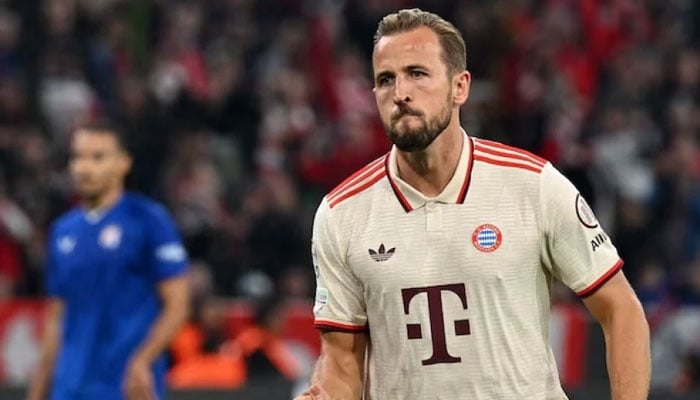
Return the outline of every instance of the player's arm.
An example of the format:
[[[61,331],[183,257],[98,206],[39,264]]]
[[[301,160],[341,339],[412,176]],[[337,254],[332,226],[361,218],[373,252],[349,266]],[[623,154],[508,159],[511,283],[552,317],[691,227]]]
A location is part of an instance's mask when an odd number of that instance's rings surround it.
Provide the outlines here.
[[[124,389],[127,399],[156,400],[155,388],[151,371],[151,367],[156,358],[165,350],[175,335],[189,316],[189,283],[185,275],[181,275],[161,281],[158,285],[158,291],[161,298],[162,306],[161,312],[152,326],[147,337],[131,358],[127,367],[124,384]]]
[[[607,365],[613,400],[639,400],[647,398],[650,376],[649,330],[641,305],[621,270],[623,263],[615,247],[590,208],[574,186],[549,163],[541,172],[540,188],[542,225],[546,241],[546,249],[543,253],[543,262],[552,274],[577,294],[600,323],[605,334]]]
[[[139,348],[133,357],[132,362],[137,361],[145,362],[149,367],[155,360],[168,346],[175,335],[187,319],[189,315],[189,308],[190,304],[189,295],[189,283],[186,275],[180,275],[163,281],[158,284],[158,290],[162,304],[162,308],[160,313],[150,331],[146,339]]]
[[[61,325],[64,313],[64,303],[60,299],[52,297],[48,301],[42,343],[41,357],[30,385],[27,397],[28,400],[42,400],[48,398],[49,391],[53,374],[56,357],[60,348],[61,334]]]
[[[358,400],[362,398],[364,370],[364,363],[367,337],[366,333],[352,333],[324,331],[322,335],[322,352],[317,362],[311,382],[311,389],[297,398],[297,400]]]
[[[188,266],[187,255],[176,227],[171,217],[164,208],[152,208],[146,216],[149,231],[148,256],[144,262],[148,267],[147,272],[156,288],[161,301],[161,307],[160,312],[150,329],[148,335],[132,356],[131,363],[142,363],[150,366],[166,349],[176,334],[189,316],[190,300],[190,292],[189,279],[187,272]]]
[[[347,260],[347,239],[350,234],[347,230],[347,224],[337,221],[325,198],[317,210],[313,226],[312,249],[312,259],[316,275],[317,291],[314,306],[315,327],[321,331],[322,353],[318,361],[312,377],[310,390],[298,398],[298,400],[359,400],[362,396],[365,353],[367,345],[367,316],[362,283],[354,273]]]
[[[649,389],[651,368],[649,341],[649,328],[641,304],[628,282],[621,270],[620,271],[606,283],[591,295],[583,299],[584,303],[601,325],[605,337],[607,366],[613,400],[638,400],[647,399]]]

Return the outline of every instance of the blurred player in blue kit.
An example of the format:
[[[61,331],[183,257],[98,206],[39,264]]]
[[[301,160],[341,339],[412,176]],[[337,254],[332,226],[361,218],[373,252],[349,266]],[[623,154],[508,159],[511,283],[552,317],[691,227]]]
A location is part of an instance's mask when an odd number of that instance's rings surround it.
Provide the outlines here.
[[[188,263],[186,253],[174,223],[164,207],[150,199],[125,191],[124,183],[131,166],[131,160],[120,131],[104,122],[79,127],[72,138],[70,172],[81,201],[81,205],[63,215],[51,226],[47,246],[46,281],[48,308],[41,360],[28,392],[28,400],[98,399],[150,400],[164,398],[166,363],[164,352],[174,335],[188,316],[189,293],[186,275]]]

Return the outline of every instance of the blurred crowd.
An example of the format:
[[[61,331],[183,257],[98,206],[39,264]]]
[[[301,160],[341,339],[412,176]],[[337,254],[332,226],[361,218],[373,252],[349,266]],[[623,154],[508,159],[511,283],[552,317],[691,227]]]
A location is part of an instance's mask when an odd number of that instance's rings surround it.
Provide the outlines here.
[[[136,163],[129,186],[163,201],[174,215],[196,268],[212,276],[212,292],[220,296],[263,298],[272,293],[287,299],[307,299],[313,292],[309,242],[313,214],[323,194],[353,171],[389,149],[372,98],[371,58],[372,38],[380,17],[398,8],[417,7],[436,12],[454,22],[465,37],[473,80],[471,96],[462,113],[466,130],[472,135],[501,141],[528,149],[552,161],[583,191],[626,262],[624,270],[642,299],[654,332],[655,384],[682,390],[697,379],[700,367],[700,2],[693,0],[269,0],[0,0],[0,297],[41,294],[45,233],[52,219],[76,203],[66,171],[67,145],[75,122],[88,115],[104,115],[117,121],[125,130]]]

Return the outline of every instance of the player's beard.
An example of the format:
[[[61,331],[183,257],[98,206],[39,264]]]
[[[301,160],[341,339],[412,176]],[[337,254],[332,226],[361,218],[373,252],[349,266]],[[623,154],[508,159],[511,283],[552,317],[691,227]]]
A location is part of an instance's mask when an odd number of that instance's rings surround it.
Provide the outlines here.
[[[399,103],[399,109],[396,113],[392,115],[389,124],[385,123],[385,129],[390,140],[400,150],[406,152],[415,152],[425,150],[447,127],[450,123],[451,119],[451,111],[450,102],[446,102],[444,107],[437,115],[426,121],[424,114],[417,110],[412,109],[404,103]],[[408,115],[414,116],[421,119],[421,126],[414,128],[405,127],[402,131],[399,127],[402,117]],[[448,99],[452,97],[450,92]]]
[[[103,199],[113,190],[113,184],[109,181],[109,177],[102,176],[102,177],[97,176],[83,177],[74,176],[74,186],[76,191],[81,198],[83,202],[89,205],[95,205],[100,204]]]
[[[82,202],[91,207],[99,205],[101,201],[106,195],[107,191],[103,189],[83,189],[85,188],[77,190],[82,200]]]

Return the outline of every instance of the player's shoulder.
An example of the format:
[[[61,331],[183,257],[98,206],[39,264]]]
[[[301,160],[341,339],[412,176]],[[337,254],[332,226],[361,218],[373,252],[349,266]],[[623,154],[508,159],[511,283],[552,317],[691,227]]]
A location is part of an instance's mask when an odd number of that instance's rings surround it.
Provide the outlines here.
[[[387,177],[387,167],[388,153],[387,153],[367,164],[353,173],[325,195],[324,200],[329,209],[335,209],[342,204],[352,204],[365,194],[376,188],[379,183]]]
[[[473,138],[474,148],[473,147],[474,162],[486,166],[506,172],[527,172],[539,175],[544,171],[549,163],[547,160],[527,150],[495,141],[478,138]]]
[[[139,193],[131,192],[124,193],[124,206],[128,212],[138,218],[139,220],[148,221],[156,219],[170,219],[170,215],[164,205],[156,200]]]
[[[56,231],[69,229],[82,221],[84,213],[81,208],[76,206],[72,208],[65,212],[55,219],[51,226],[50,231]]]

